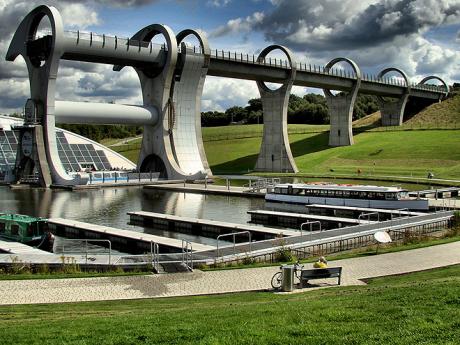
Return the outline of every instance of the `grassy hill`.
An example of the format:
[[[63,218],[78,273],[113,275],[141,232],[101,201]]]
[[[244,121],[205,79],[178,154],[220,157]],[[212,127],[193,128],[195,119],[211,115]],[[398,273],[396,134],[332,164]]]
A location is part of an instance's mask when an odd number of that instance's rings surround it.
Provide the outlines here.
[[[460,131],[454,130],[431,130],[427,131],[407,131],[365,132],[355,135],[355,146],[329,148],[328,143],[328,132],[319,133],[293,134],[289,136],[292,151],[300,171],[317,174],[355,174],[360,169],[363,175],[397,175],[426,177],[428,171],[433,171],[437,177],[451,178],[460,177]],[[261,142],[260,138],[252,138],[205,142],[205,147],[209,161],[215,173],[246,172],[254,167]]]
[[[423,127],[430,123],[433,126],[438,126],[460,128],[460,94],[458,94],[453,97],[449,98],[442,102],[433,104],[423,110],[404,123],[404,127]]]
[[[322,175],[327,174],[340,174],[355,175],[359,169],[362,175],[383,175],[425,177],[430,170],[439,178],[460,178],[460,95],[438,104],[434,104],[417,114],[401,127],[378,127],[363,131],[355,131],[355,145],[347,147],[329,148],[328,143],[328,125],[289,125],[288,129],[291,148],[300,172]],[[263,125],[242,125],[235,126],[203,128],[203,136],[208,159],[214,173],[246,173],[253,170],[260,147]],[[129,158],[136,162],[140,141],[124,146],[112,147]],[[355,122],[354,128],[374,126],[380,122],[380,114],[377,112]]]

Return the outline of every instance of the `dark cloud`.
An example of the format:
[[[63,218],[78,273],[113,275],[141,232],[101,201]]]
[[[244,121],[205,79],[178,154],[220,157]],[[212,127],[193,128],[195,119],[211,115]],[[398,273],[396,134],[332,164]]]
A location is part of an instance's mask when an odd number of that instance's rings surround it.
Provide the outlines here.
[[[314,0],[280,0],[276,8],[254,27],[263,31],[267,40],[285,44],[297,50],[313,49],[320,50],[351,50],[371,46],[390,41],[399,36],[409,36],[430,27],[453,22],[460,20],[460,1],[438,0],[385,0],[360,9],[362,2],[329,0],[323,1],[319,4]]]
[[[63,3],[84,3],[90,5],[98,4],[101,5],[115,7],[136,7],[148,5],[160,1],[158,0],[61,0],[58,2]]]

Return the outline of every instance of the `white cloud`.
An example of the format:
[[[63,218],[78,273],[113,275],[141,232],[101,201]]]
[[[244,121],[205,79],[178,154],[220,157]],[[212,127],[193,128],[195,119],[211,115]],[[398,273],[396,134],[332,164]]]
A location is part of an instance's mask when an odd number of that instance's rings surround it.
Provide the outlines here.
[[[70,4],[62,7],[61,12],[62,18],[63,16],[63,21],[67,27],[72,28],[85,29],[92,25],[100,25],[100,20],[97,13],[94,9],[90,8],[83,4],[77,3],[79,4]]]
[[[203,111],[216,110],[224,110],[229,107],[234,105],[241,106],[245,106],[249,99],[260,97],[256,83],[253,81],[214,77],[208,76],[206,79],[204,86],[204,90],[202,100]],[[219,105],[219,109],[211,108],[211,106],[216,106],[217,103]]]
[[[251,15],[244,18],[238,18],[230,20],[224,25],[219,27],[211,32],[209,36],[211,38],[223,36],[229,34],[243,33],[247,33],[251,31],[255,25],[261,23],[264,18],[264,13],[260,12],[256,12]]]
[[[228,5],[231,1],[232,0],[208,0],[206,4],[208,5],[206,6],[217,7],[224,7]]]

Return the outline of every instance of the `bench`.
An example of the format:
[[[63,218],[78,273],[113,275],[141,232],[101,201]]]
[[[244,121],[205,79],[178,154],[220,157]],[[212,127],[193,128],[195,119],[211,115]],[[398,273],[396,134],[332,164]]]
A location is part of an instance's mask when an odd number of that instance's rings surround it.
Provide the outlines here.
[[[329,268],[322,268],[306,270],[302,270],[300,279],[302,288],[306,286],[309,280],[317,279],[334,278],[338,278],[338,285],[342,284],[341,283],[341,277],[342,267],[333,267]]]

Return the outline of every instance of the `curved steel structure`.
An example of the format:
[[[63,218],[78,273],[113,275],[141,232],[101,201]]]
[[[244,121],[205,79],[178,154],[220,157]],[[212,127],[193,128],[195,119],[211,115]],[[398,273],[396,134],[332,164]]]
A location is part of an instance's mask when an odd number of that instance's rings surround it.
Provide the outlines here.
[[[6,56],[7,61],[14,61],[19,54],[25,59],[29,73],[31,97],[28,103],[26,118],[30,118],[34,121],[38,121],[39,125],[32,130],[22,130],[19,147],[23,147],[28,137],[33,137],[33,159],[40,176],[41,183],[48,186],[52,183],[65,185],[82,183],[86,181],[78,181],[69,176],[65,171],[58,155],[55,130],[55,95],[56,81],[60,58],[63,52],[62,42],[64,37],[63,22],[60,14],[54,7],[40,6],[29,13],[22,21],[14,35]],[[52,34],[49,44],[50,53],[41,60],[34,57],[29,56],[25,42],[35,38],[40,23],[44,16],[48,18],[51,26]],[[24,167],[19,165],[17,175],[32,175],[32,171],[23,171]],[[19,160],[28,155],[26,151],[19,150]]]
[[[263,81],[256,81],[260,94],[263,108],[264,128],[261,147],[255,167],[256,171],[270,172],[274,171],[287,172],[299,172],[295,162],[290,148],[287,127],[287,112],[290,93],[296,74],[296,64],[292,52],[286,47],[279,45],[271,45],[262,50],[257,59],[258,63],[264,61],[267,55],[274,50],[280,50],[286,55],[289,62],[290,70],[288,75],[282,86],[275,90],[268,88]]]
[[[334,96],[329,89],[323,89],[327,102],[329,110],[330,122],[331,128],[330,126],[329,146],[342,146],[353,145],[354,142],[353,137],[352,126],[354,105],[361,85],[361,72],[357,64],[349,58],[340,57],[330,61],[325,67],[324,71],[328,73],[335,64],[342,62],[346,62],[353,68],[355,75],[351,89],[347,92],[342,92]]]
[[[349,145],[353,143],[351,124],[354,103],[359,92],[378,96],[384,125],[400,125],[408,96],[437,101],[446,96],[450,89],[440,77],[428,76],[416,85],[411,85],[405,73],[398,68],[386,68],[375,78],[364,77],[356,63],[346,58],[333,59],[323,69],[296,62],[293,53],[285,46],[273,45],[266,48],[257,57],[221,51],[212,51],[205,35],[198,30],[186,29],[175,35],[168,26],[157,24],[147,26],[128,39],[103,35],[64,32],[61,16],[53,6],[39,6],[25,16],[14,35],[6,56],[9,62],[22,55],[27,65],[32,94],[25,107],[26,125],[21,131],[16,169],[19,175],[32,173],[30,159],[38,169],[43,185],[58,184],[72,185],[86,183],[85,179],[70,177],[64,169],[57,153],[54,121],[96,123],[127,123],[144,125],[144,133],[138,167],[139,171],[159,171],[162,177],[177,179],[200,179],[211,174],[202,142],[200,104],[206,75],[256,80],[261,97],[264,115],[264,130],[262,143],[255,170],[271,172],[296,172],[297,168],[290,149],[287,132],[287,107],[292,86],[296,85],[322,88],[326,96],[331,117],[330,146]],[[136,70],[141,83],[143,99],[143,107],[101,104],[55,101],[56,78],[60,59],[113,64],[116,72],[129,65]],[[52,34],[39,38],[35,36],[42,18],[49,18]],[[332,67],[339,62],[346,62],[353,68],[355,76],[335,73]],[[388,72],[399,72],[405,80],[405,86],[383,78]],[[267,59],[267,55],[274,50],[280,50],[287,56],[287,61]],[[183,42],[188,35],[196,37],[200,44],[198,51]],[[154,44],[150,40],[157,35],[164,35],[166,46]],[[424,85],[428,80],[438,79],[444,87]],[[280,89],[272,90],[266,86],[266,82],[282,83]],[[329,90],[344,91],[335,97]],[[388,98],[397,98],[396,102],[388,102]]]

